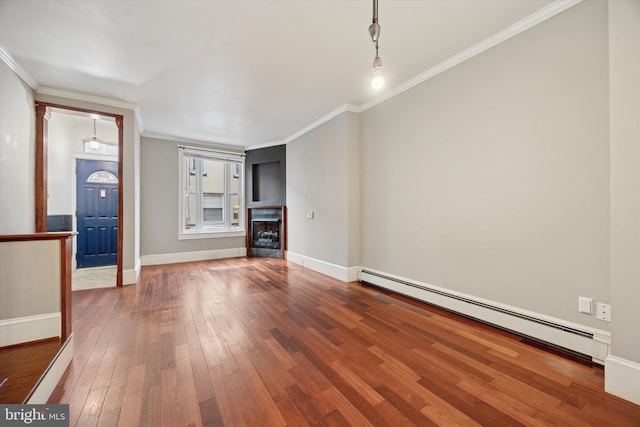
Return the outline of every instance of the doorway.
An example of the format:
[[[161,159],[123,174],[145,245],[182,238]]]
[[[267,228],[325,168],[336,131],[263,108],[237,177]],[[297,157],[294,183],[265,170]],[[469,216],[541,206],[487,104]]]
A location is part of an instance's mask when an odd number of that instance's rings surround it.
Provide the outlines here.
[[[75,172],[77,159],[82,159],[106,161],[110,164],[108,171],[116,178],[117,185],[112,188],[104,187],[104,198],[99,197],[101,193],[98,188],[98,204],[107,204],[117,212],[109,214],[110,219],[115,225],[100,224],[97,229],[103,235],[95,242],[99,246],[88,246],[90,256],[94,250],[101,255],[93,257],[85,267],[107,263],[113,266],[108,268],[113,272],[107,286],[122,286],[122,201],[123,193],[122,172],[123,116],[121,115],[36,101],[36,143],[35,150],[36,232],[48,232],[48,224],[61,205],[65,208],[64,216],[73,218],[73,230],[77,232],[79,226],[76,215],[77,199],[76,192],[80,189]],[[50,168],[60,170],[59,158],[63,157],[69,161],[69,167],[61,166],[71,173],[65,176],[65,183],[56,181],[50,173]],[[69,203],[59,204],[60,198],[53,197],[54,194],[65,194],[71,196],[72,210],[68,210]],[[56,114],[67,117],[68,124],[63,126],[49,121]],[[66,139],[71,148],[63,147],[69,155],[61,153],[60,139]],[[75,273],[79,271],[90,273],[90,269],[74,269],[74,288],[76,284]],[[62,127],[64,138],[57,137]],[[78,240],[73,248],[76,253]],[[73,177],[69,182],[66,176]],[[91,243],[86,238],[84,243]],[[95,182],[92,184],[109,184]],[[101,147],[96,148],[99,142]]]
[[[77,245],[76,264],[77,268],[113,266],[117,264],[118,196],[118,167],[117,162],[77,159],[76,164],[77,183],[76,187],[77,207]]]

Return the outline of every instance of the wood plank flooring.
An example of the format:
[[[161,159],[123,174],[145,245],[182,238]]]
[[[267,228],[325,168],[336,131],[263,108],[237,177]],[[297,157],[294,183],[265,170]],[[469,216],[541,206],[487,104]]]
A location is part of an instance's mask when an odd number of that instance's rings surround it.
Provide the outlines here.
[[[22,404],[29,396],[33,388],[38,382],[62,346],[62,341],[58,339],[50,339],[0,349],[0,384],[6,377],[6,381],[0,388],[0,403],[11,404]]]
[[[74,360],[50,399],[50,403],[70,403],[71,426],[409,426],[474,426],[640,426],[640,407],[603,392],[603,368],[578,362],[527,344],[517,336],[357,283],[345,284],[282,260],[253,258],[143,267],[139,286],[78,291],[73,293]]]

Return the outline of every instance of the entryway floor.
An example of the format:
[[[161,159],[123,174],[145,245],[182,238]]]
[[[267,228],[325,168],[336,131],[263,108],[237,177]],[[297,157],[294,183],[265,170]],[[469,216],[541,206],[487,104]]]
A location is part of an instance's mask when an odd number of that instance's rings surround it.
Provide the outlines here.
[[[72,291],[79,290],[109,287],[116,287],[116,280],[117,266],[110,266],[108,267],[89,268],[77,269],[72,272]]]

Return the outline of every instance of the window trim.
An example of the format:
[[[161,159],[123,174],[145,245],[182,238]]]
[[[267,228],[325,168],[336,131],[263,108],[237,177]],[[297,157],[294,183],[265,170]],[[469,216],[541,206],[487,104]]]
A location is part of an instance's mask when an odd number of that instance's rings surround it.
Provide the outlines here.
[[[245,154],[198,147],[191,147],[182,145],[178,145],[178,172],[179,176],[178,185],[178,240],[183,240],[207,238],[242,237],[246,237],[245,220],[245,161]],[[238,226],[230,226],[230,218],[225,218],[224,225],[219,227],[211,226],[195,230],[186,230],[184,226],[184,197],[185,183],[184,160],[185,155],[203,159],[208,159],[222,161],[225,163],[225,185],[224,199],[223,203],[226,205],[227,201],[230,197],[228,178],[228,163],[234,163],[239,164],[240,180],[240,202],[241,208],[239,214]],[[198,194],[201,194],[201,180],[198,180]],[[227,215],[231,215],[231,210],[228,210]]]
[[[246,237],[246,231],[219,231],[213,232],[207,229],[207,231],[184,233],[178,235],[178,240],[188,240],[199,239],[214,238],[237,237]]]

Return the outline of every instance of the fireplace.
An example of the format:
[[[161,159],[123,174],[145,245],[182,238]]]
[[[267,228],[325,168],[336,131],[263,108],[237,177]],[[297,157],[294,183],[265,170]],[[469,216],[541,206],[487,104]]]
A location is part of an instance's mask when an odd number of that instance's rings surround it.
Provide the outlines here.
[[[284,258],[285,242],[285,206],[267,206],[265,207],[248,207],[248,222],[247,247],[249,256],[265,257]]]

